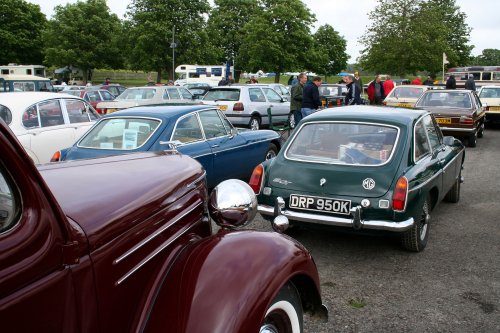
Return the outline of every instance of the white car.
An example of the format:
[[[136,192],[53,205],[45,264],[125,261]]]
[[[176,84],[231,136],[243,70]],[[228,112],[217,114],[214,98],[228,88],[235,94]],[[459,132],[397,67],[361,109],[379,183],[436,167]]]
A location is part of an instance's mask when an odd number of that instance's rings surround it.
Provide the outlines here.
[[[266,85],[252,84],[246,85],[237,85],[216,87],[209,90],[202,99],[203,104],[215,105],[222,110],[228,119],[234,126],[247,127],[253,130],[257,130],[261,128],[269,125],[269,117],[267,111],[269,107],[273,118],[273,122],[280,120],[284,122],[288,121],[290,116],[290,103],[273,89]]]
[[[488,86],[482,86],[479,91],[478,95],[481,102],[486,111],[486,121],[500,121],[500,86],[490,85]]]
[[[421,95],[427,90],[432,88],[431,86],[421,85],[401,85],[393,88],[391,92],[387,95],[383,102],[384,105],[389,106],[395,106],[400,107],[413,108],[416,102]]]
[[[38,164],[49,162],[54,152],[71,145],[81,137],[93,124],[99,117],[98,113],[94,110],[90,104],[80,98],[61,93],[43,92],[12,92],[8,93],[0,93],[0,116],[9,126],[34,162]]]
[[[279,94],[288,101],[290,101],[291,97],[291,94],[289,90],[285,85],[278,83],[269,83],[267,84],[258,84],[260,85],[270,87],[275,90]]]
[[[193,104],[200,104],[195,101],[193,96],[186,87],[178,86],[144,86],[142,87],[132,87],[127,89],[112,101],[101,102],[97,104],[97,108],[102,110],[103,114],[111,113],[119,110],[137,106],[152,105]]]

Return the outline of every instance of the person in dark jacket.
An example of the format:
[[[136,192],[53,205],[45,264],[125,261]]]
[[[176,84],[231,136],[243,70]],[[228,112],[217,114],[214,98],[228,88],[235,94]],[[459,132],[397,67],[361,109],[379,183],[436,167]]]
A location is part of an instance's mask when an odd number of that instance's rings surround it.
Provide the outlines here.
[[[450,75],[446,82],[446,89],[456,89],[456,81],[454,75],[452,75],[454,74]]]
[[[347,105],[358,105],[362,104],[361,96],[361,92],[359,87],[357,83],[354,81],[354,77],[353,77],[349,75],[344,77],[344,81],[346,84],[348,91],[347,89],[347,94],[344,100],[344,104]]]
[[[476,91],[476,86],[474,81],[474,77],[473,74],[469,74],[467,81],[465,83],[465,89],[467,90]]]
[[[321,77],[315,76],[312,81],[308,83],[304,86],[302,103],[301,107],[301,111],[303,118],[311,114],[317,110],[321,105],[321,101],[319,95],[319,91],[318,87],[321,85],[322,81]]]
[[[304,86],[307,81],[307,76],[305,73],[301,73],[297,76],[298,82],[292,86],[291,91],[290,112],[294,115],[295,126],[299,123],[302,118],[302,114],[301,112]]]

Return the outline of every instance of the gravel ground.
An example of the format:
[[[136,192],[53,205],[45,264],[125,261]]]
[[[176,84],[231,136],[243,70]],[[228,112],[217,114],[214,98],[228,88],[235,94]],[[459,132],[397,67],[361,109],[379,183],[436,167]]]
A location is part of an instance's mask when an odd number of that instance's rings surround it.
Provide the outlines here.
[[[458,204],[440,203],[432,213],[432,218],[429,242],[426,249],[420,253],[409,253],[400,248],[398,239],[388,236],[370,236],[344,233],[330,229],[302,228],[292,235],[309,249],[314,257],[320,273],[323,302],[329,309],[329,323],[319,323],[305,316],[304,332],[500,332],[500,213],[499,196],[500,152],[500,126],[487,128],[484,138],[479,139],[477,148],[467,148],[461,199]],[[249,227],[264,230],[270,230],[270,225],[259,216]]]

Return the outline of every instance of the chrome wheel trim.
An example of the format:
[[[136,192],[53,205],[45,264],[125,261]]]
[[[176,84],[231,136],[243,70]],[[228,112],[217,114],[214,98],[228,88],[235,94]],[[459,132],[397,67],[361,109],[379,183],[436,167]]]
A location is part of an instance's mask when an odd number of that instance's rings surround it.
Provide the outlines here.
[[[251,131],[252,130],[259,130],[259,123],[258,119],[254,118],[252,118],[250,124]]]
[[[420,230],[420,240],[424,240],[426,236],[429,222],[430,222],[430,213],[429,215],[426,211],[425,216],[422,222],[422,224]]]
[[[270,149],[267,153],[265,159],[266,160],[267,160],[271,159],[277,156],[276,152],[274,150]]]

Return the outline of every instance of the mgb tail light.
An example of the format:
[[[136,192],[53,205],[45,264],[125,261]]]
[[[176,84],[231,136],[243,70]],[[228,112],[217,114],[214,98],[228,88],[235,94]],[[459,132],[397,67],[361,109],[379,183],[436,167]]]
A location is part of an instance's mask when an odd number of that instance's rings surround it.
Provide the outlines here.
[[[261,190],[262,185],[264,176],[264,169],[262,164],[260,164],[255,167],[251,176],[249,182],[250,187],[252,188],[255,194],[259,194]]]
[[[337,103],[337,106],[340,106],[342,102],[342,100],[341,99],[337,99],[336,103],[337,101],[336,105]]]
[[[471,117],[465,116],[461,116],[460,119],[460,124],[468,125],[472,125],[473,123],[473,119]]]
[[[239,102],[235,103],[233,107],[233,111],[244,111],[244,107],[243,103]]]
[[[61,152],[60,151],[56,151],[53,155],[50,161],[51,162],[56,162],[60,161],[61,156]]]
[[[394,191],[392,200],[392,204],[393,210],[398,211],[404,211],[406,207],[407,198],[408,194],[408,181],[406,177],[402,176],[397,180],[396,185]]]

